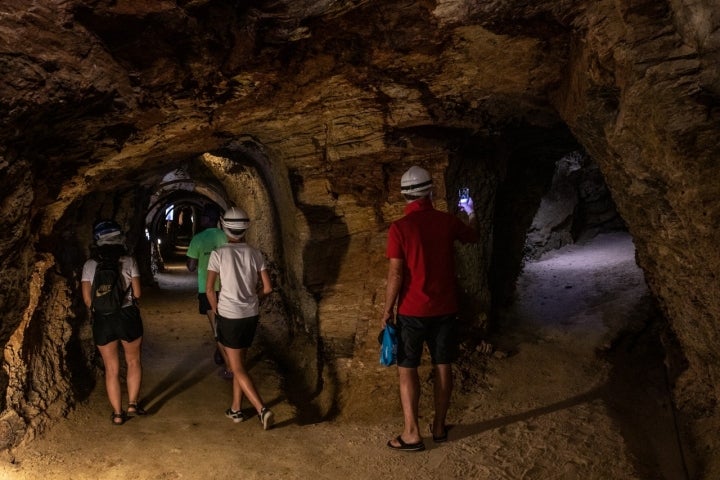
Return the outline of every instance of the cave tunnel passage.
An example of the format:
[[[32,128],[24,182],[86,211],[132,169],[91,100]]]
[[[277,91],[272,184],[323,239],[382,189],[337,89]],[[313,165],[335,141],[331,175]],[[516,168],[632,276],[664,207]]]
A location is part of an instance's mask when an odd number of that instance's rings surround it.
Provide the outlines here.
[[[280,382],[277,391],[299,413],[299,423],[315,423],[336,409],[334,398],[320,398],[322,386],[327,384],[318,355],[312,296],[305,294],[302,273],[302,250],[296,248],[300,228],[295,223],[292,190],[286,172],[276,172],[258,145],[250,141],[239,141],[230,149],[204,154],[174,163],[165,162],[160,170],[126,173],[129,183],[120,178],[117,186],[100,185],[96,191],[85,192],[67,211],[57,227],[77,234],[73,244],[78,255],[68,255],[68,243],[58,243],[54,249],[62,270],[73,276],[80,271],[92,244],[91,225],[100,218],[113,218],[125,229],[127,250],[137,258],[144,290],[139,304],[147,326],[143,350],[149,362],[162,353],[185,365],[193,357],[159,343],[164,337],[156,331],[169,311],[178,314],[170,318],[179,337],[194,335],[189,350],[206,349],[204,359],[214,361],[215,345],[208,319],[198,311],[197,275],[186,269],[187,248],[192,237],[200,231],[199,216],[206,205],[217,206],[222,213],[234,205],[246,211],[251,221],[246,237],[248,243],[261,251],[265,257],[274,290],[260,305],[261,323],[255,337],[256,353],[252,361],[273,364],[267,376]],[[103,388],[101,384],[90,380],[93,366],[103,368],[90,334],[81,333],[90,330],[78,291],[72,294],[78,310],[78,347],[74,348],[70,359],[72,388],[81,400]],[[183,373],[178,371],[179,378],[165,380],[182,382]],[[157,401],[165,401],[161,393],[154,392]]]
[[[683,451],[676,426],[661,336],[667,325],[645,283],[644,273],[636,263],[633,240],[617,210],[599,168],[587,155],[575,150],[556,161],[550,186],[541,199],[525,238],[523,264],[511,302],[497,310],[491,336],[498,349],[512,355],[521,355],[528,344],[549,344],[571,355],[579,370],[563,367],[563,383],[588,374],[582,370],[599,355],[606,363],[607,372],[601,379],[601,397],[634,457],[638,471],[652,478],[688,478]]]
[[[151,253],[146,256],[150,263],[143,271],[152,275],[152,283],[170,309],[189,308],[181,299],[192,295],[193,303],[186,329],[196,332],[198,322],[206,327],[198,341],[207,346],[207,357],[216,361],[215,348],[208,319],[198,311],[197,273],[189,272],[186,266],[188,247],[192,237],[204,229],[199,219],[205,206],[214,206],[222,213],[232,206],[236,206],[248,212],[251,222],[246,241],[264,254],[275,292],[261,303],[261,321],[256,335],[257,357],[274,362],[274,375],[282,379],[283,394],[293,404],[302,406],[303,417],[300,422],[315,422],[320,415],[310,403],[316,386],[303,372],[298,379],[293,365],[315,362],[313,349],[287,348],[292,342],[297,346],[298,338],[292,335],[285,293],[291,289],[282,253],[280,220],[276,214],[278,207],[275,200],[279,195],[272,191],[274,185],[262,176],[266,174],[254,159],[243,156],[239,159],[206,153],[200,157],[199,164],[184,165],[164,175],[151,195],[145,217],[145,236]],[[225,364],[218,364],[219,374],[223,376]],[[179,324],[176,328],[181,335],[183,326]],[[305,356],[300,361],[292,355]],[[174,298],[178,299],[177,306],[172,303]],[[291,355],[280,353],[292,350]]]
[[[271,215],[257,214],[259,208],[270,208],[257,201],[258,198],[268,198],[267,193],[253,194],[264,188],[257,169],[250,165],[244,165],[239,169],[241,173],[232,175],[233,181],[227,183],[228,188],[202,166],[200,161],[193,164],[185,164],[165,174],[154,187],[144,217],[144,235],[149,244],[150,255],[142,257],[151,264],[142,270],[152,272],[152,284],[171,299],[178,292],[189,291],[198,293],[197,273],[188,271],[186,263],[188,247],[193,237],[205,229],[200,220],[204,210],[209,207],[222,216],[229,207],[236,206],[251,212],[251,227],[248,231],[248,242],[258,239],[265,239],[259,247],[270,261],[275,249],[271,247],[274,227],[272,223],[254,221],[256,217],[271,218]],[[214,227],[221,228],[219,220]],[[201,159],[212,155],[206,153]]]
[[[166,173],[151,195],[145,218],[145,235],[150,247],[150,269],[154,274],[165,270],[165,264],[185,260],[185,253],[192,237],[203,229],[198,220],[205,206],[214,206],[222,214],[228,207],[228,197],[221,185],[215,182],[192,179],[187,172],[187,167],[179,167],[174,170]]]

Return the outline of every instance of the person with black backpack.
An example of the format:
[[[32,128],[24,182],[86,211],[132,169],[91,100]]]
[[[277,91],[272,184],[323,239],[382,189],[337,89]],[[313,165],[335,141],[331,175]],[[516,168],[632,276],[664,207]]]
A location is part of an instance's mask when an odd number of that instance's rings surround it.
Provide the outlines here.
[[[102,358],[105,371],[105,385],[109,401],[113,409],[111,420],[114,425],[122,425],[129,416],[146,414],[145,410],[139,405],[138,400],[142,377],[141,352],[143,326],[137,301],[141,294],[140,274],[136,260],[127,254],[124,235],[119,224],[111,220],[103,220],[95,223],[93,228],[94,246],[91,251],[91,258],[85,262],[82,273],[81,282],[83,299],[90,312],[92,323],[93,338]],[[120,345],[122,345],[127,366],[126,382],[128,391],[128,402],[127,413],[122,407],[122,395],[120,379]]]

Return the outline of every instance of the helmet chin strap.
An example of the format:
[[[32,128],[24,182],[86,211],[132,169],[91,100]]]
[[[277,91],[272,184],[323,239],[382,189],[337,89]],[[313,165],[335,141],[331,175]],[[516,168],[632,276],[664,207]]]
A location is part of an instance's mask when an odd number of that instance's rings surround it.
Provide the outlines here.
[[[246,230],[250,224],[250,220],[247,214],[244,210],[235,207],[231,207],[221,219],[221,223],[223,230],[228,238],[234,240],[240,240],[244,237]],[[233,230],[240,233],[233,233]]]
[[[226,235],[229,239],[236,240],[244,239],[246,232],[244,232],[240,234],[234,234],[229,231],[229,229],[224,229],[224,231]]]
[[[95,242],[97,246],[110,245],[123,245],[125,241],[125,236],[121,232],[117,232],[119,233],[104,236],[100,238]]]
[[[420,196],[414,196],[406,194],[404,195],[405,197],[406,203],[411,203],[417,200],[424,198],[428,198],[432,200],[432,191],[428,191],[428,193],[424,195]]]

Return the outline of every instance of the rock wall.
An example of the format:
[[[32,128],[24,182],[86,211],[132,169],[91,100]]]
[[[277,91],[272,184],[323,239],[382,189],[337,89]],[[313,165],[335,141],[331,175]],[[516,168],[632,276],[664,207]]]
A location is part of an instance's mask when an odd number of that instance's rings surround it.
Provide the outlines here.
[[[415,162],[433,171],[439,208],[453,206],[457,187],[470,186],[477,194],[484,241],[479,250],[463,253],[468,270],[461,272],[471,330],[482,330],[494,304],[508,294],[519,268],[526,233],[557,159],[580,146],[597,161],[638,249],[638,261],[679,339],[684,357],[674,393],[701,455],[710,446],[719,425],[718,290],[718,142],[720,33],[717,0],[488,1],[453,0],[384,2],[286,1],[95,1],[5,0],[0,8],[0,223],[0,308],[4,366],[0,384],[5,392],[2,446],[12,445],[42,428],[39,419],[54,417],[74,401],[68,381],[47,385],[48,397],[34,397],[29,386],[51,369],[66,380],[72,360],[83,317],[73,303],[78,291],[71,245],[85,245],[91,215],[80,212],[97,202],[114,213],[131,202],[129,224],[140,230],[149,188],[175,167],[206,154],[243,161],[257,174],[260,197],[274,206],[257,211],[275,220],[268,241],[281,273],[298,329],[329,358],[365,361],[383,293],[385,232],[390,222],[403,214],[397,179]],[[242,198],[238,171],[216,170],[231,198]],[[720,477],[720,460],[705,455],[706,478]],[[28,370],[36,357],[50,359],[45,368]]]
[[[715,246],[720,239],[718,225],[720,210],[709,198],[720,190],[716,177],[718,152],[717,134],[719,78],[717,69],[708,66],[717,59],[718,32],[684,23],[690,13],[712,23],[716,17],[716,2],[673,3],[653,2],[634,2],[628,5],[597,4],[588,10],[580,27],[589,33],[575,47],[566,92],[559,103],[561,114],[590,153],[599,163],[621,214],[633,236],[638,254],[638,263],[644,270],[650,287],[660,301],[682,345],[687,367],[676,381],[675,396],[681,411],[693,418],[685,417],[685,427],[694,429],[700,452],[710,449],[708,431],[717,428],[718,370],[718,285],[716,274],[719,260]],[[708,478],[718,475],[720,467],[715,459],[709,459]]]

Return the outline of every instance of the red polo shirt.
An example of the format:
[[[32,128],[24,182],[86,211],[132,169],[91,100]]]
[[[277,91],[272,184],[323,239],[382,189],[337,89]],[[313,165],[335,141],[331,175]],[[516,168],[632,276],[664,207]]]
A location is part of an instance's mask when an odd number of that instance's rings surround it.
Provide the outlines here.
[[[453,215],[435,210],[429,197],[424,197],[408,204],[405,209],[405,216],[391,224],[388,235],[386,258],[403,259],[403,283],[399,295],[398,314],[421,317],[445,315],[457,312],[458,308],[456,278],[454,260],[454,241],[465,243],[473,243],[478,241],[477,233]]]

